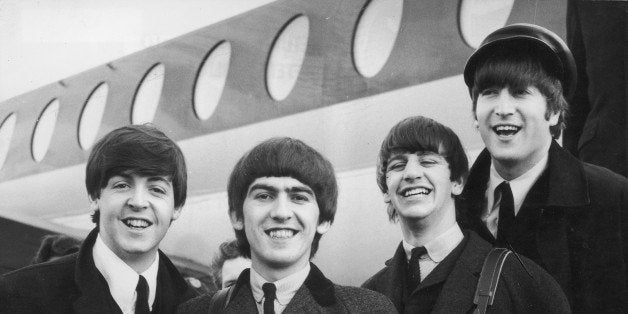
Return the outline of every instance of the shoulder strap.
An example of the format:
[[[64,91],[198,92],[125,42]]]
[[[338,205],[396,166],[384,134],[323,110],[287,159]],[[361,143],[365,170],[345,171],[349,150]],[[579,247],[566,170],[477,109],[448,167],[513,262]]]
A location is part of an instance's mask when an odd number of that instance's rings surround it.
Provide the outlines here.
[[[503,265],[507,257],[511,252],[510,250],[503,248],[493,248],[489,253],[485,259],[474,297],[474,304],[476,304],[476,308],[473,314],[484,314],[489,306],[493,304],[494,299]]]
[[[221,313],[227,306],[231,297],[233,285],[229,287],[225,288],[218,291],[212,296],[209,311],[209,313]]]

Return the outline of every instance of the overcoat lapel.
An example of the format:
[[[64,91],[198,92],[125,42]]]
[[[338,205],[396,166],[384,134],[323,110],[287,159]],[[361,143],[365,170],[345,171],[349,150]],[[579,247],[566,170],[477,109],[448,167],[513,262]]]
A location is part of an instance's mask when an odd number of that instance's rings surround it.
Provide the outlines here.
[[[379,286],[387,287],[387,291],[384,293],[393,303],[397,309],[402,309],[404,296],[403,291],[406,282],[407,262],[406,254],[401,243],[400,243],[394,255],[390,260],[386,261],[385,265],[388,266],[387,273],[380,277],[383,283]]]
[[[92,249],[99,231],[96,227],[88,236],[83,243],[79,253],[75,273],[75,280],[81,294],[74,303],[73,306],[76,313],[121,313],[120,309],[109,292],[108,284],[104,278],[96,268],[92,255]]]
[[[233,288],[235,289],[231,295],[231,297],[225,310],[225,313],[257,313],[257,307],[253,296],[251,291],[250,284],[250,269],[247,268],[242,272]]]
[[[478,236],[470,231],[468,241],[456,264],[449,275],[435,304],[433,312],[444,313],[465,312],[473,308],[473,301],[478,279],[482,268],[483,262],[485,257],[491,249],[489,245],[480,245],[482,242]]]
[[[310,263],[310,272],[304,283],[299,289],[286,308],[284,313],[320,312],[324,308],[329,308],[334,306],[337,302],[335,296],[335,291],[333,283],[322,274],[322,273],[314,264]]]
[[[176,275],[178,272],[167,256],[160,251],[157,252],[160,256],[159,261],[159,266],[157,278],[156,296],[153,306],[153,312],[160,313],[167,313],[176,310],[175,305],[181,303],[186,299],[186,295],[190,293],[187,284],[181,276]],[[194,295],[189,295],[188,299]]]

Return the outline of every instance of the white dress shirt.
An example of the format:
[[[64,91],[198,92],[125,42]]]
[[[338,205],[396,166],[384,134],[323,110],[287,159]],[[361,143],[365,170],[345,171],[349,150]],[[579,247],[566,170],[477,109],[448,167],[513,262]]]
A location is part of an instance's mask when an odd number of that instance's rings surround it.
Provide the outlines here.
[[[92,252],[96,268],[103,276],[107,282],[109,288],[109,292],[124,314],[133,314],[135,311],[135,305],[137,297],[136,289],[139,279],[139,274],[136,272],[121,259],[104,243],[99,234],[94,245]],[[141,274],[147,281],[149,288],[149,296],[148,303],[151,310],[155,299],[159,261],[159,257],[157,253],[154,261],[148,269]]]
[[[307,266],[295,273],[272,283],[276,285],[276,298],[274,304],[274,311],[278,314],[283,312],[300,287],[302,286],[309,273],[311,268],[308,262]],[[259,313],[263,313],[264,293],[262,289],[262,285],[268,282],[251,266],[250,275],[250,284],[254,299],[255,299],[257,307]]]
[[[515,179],[508,181],[513,195],[515,216],[517,215],[527,195],[531,188],[547,167],[548,161],[548,154],[546,153],[540,161],[525,173]],[[488,186],[485,192],[485,205],[481,218],[494,237],[496,237],[498,228],[499,208],[500,205],[499,200],[495,203],[494,194],[495,190],[499,184],[506,180],[501,177],[495,168],[494,164],[491,162],[490,171],[490,176]]]
[[[427,253],[419,258],[421,281],[427,277],[445,257],[449,255],[463,240],[464,236],[458,224],[456,222],[453,226],[435,238],[424,245]],[[403,240],[402,243],[408,262],[409,262],[412,254],[411,252],[414,246]]]

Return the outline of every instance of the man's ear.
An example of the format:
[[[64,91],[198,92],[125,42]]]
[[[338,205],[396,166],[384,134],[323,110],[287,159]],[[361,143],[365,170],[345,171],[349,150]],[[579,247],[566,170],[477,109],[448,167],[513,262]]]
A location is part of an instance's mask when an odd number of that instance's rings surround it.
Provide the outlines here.
[[[229,214],[231,222],[232,225],[234,229],[239,230],[243,230],[244,227],[242,219],[239,219],[235,211],[231,211]]]
[[[316,232],[322,235],[323,234],[327,232],[330,229],[331,225],[330,221],[324,221],[320,223],[319,223],[316,229]]]
[[[551,126],[554,126],[558,124],[558,122],[560,114],[557,112],[553,112],[555,113],[551,113],[548,120]]]
[[[454,181],[452,181],[452,185],[451,192],[453,195],[459,195],[462,193],[465,183],[463,178],[461,177]]]
[[[172,221],[173,221],[179,218],[180,215],[182,211],[182,207],[175,207],[173,213],[171,220]]]
[[[88,196],[89,202],[90,211],[93,212],[99,209],[98,203],[98,199],[94,199],[90,196]]]
[[[388,192],[384,192],[383,194],[383,198],[385,203],[390,204],[391,202],[391,198]]]

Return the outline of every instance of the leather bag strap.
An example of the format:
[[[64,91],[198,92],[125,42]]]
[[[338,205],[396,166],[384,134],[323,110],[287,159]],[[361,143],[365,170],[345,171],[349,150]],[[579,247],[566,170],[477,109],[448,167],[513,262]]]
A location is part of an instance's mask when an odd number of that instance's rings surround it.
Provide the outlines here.
[[[493,304],[501,272],[505,261],[507,257],[511,252],[510,250],[503,248],[493,248],[489,253],[485,259],[474,297],[474,304],[477,306],[473,313],[476,314],[482,314],[486,313],[487,308]]]

